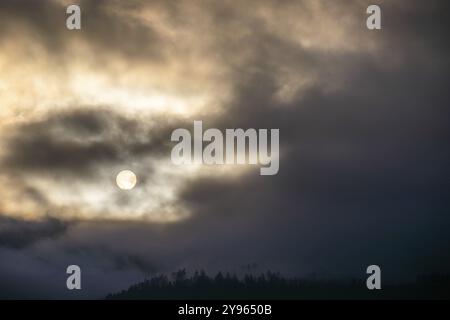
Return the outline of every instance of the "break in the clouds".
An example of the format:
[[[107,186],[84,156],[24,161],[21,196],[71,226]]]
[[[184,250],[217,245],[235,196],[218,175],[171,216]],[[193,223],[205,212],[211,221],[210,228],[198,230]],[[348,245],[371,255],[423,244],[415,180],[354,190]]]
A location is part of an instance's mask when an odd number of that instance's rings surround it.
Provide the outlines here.
[[[66,265],[79,263],[87,277],[84,294],[93,298],[124,287],[149,273],[171,271],[179,267],[237,271],[249,264],[263,271],[269,268],[296,275],[315,273],[322,277],[361,276],[368,264],[381,264],[388,278],[396,280],[423,272],[448,272],[449,228],[449,95],[448,28],[450,9],[445,1],[377,1],[382,9],[382,30],[372,32],[366,28],[366,9],[370,1],[81,1],[82,30],[69,32],[65,26],[67,1],[0,1],[0,200],[0,282],[5,283],[1,296],[72,297],[64,288]],[[190,128],[194,120],[201,120],[208,128],[280,128],[280,170],[276,176],[258,176],[256,166],[172,166],[170,133],[176,128]],[[116,173],[129,168],[139,177],[137,187],[125,192],[115,185]],[[30,266],[15,269],[16,264]]]

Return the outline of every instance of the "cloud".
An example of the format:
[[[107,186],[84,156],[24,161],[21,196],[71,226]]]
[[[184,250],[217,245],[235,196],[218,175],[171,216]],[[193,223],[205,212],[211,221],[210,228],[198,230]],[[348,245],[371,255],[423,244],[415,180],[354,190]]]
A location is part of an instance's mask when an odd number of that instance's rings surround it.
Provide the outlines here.
[[[57,238],[65,233],[68,227],[68,224],[55,218],[47,218],[40,221],[29,221],[0,216],[0,246],[3,247],[17,249],[21,249],[34,244],[39,241]]]
[[[235,271],[240,265],[256,264],[259,272],[269,269],[302,276],[314,272],[323,277],[362,277],[367,264],[380,264],[387,281],[414,277],[419,272],[448,272],[450,268],[446,260],[439,266],[428,261],[441,259],[449,249],[449,122],[448,4],[443,1],[381,1],[383,28],[379,33],[365,29],[366,1],[337,2],[305,1],[252,1],[240,2],[180,1],[82,2],[83,33],[71,33],[63,28],[63,2],[49,2],[42,7],[33,2],[3,2],[0,6],[2,28],[0,62],[1,74],[9,81],[0,81],[1,95],[0,128],[2,148],[0,186],[3,195],[0,208],[15,218],[2,218],[3,229],[0,256],[3,277],[28,275],[33,283],[46,288],[49,297],[67,294],[45,275],[38,277],[33,269],[64,274],[66,264],[80,263],[88,275],[89,296],[119,289],[151,272],[169,272],[180,267]],[[193,120],[203,120],[204,128],[280,128],[280,170],[277,176],[263,177],[251,168],[220,172],[220,168],[175,168],[170,165],[170,132],[175,128],[191,128]],[[132,193],[122,193],[114,187],[114,174],[124,167],[134,169],[141,182]],[[49,212],[62,221],[27,222],[18,219],[28,215],[44,216]],[[10,261],[28,262],[33,268],[15,271]],[[82,220],[67,229],[63,220]],[[36,40],[25,45],[20,41],[36,36]],[[19,287],[11,283],[10,293]],[[25,76],[16,70],[28,70]]]
[[[31,171],[56,171],[60,175],[90,175],[98,166],[121,161],[128,157],[138,157],[147,153],[155,157],[160,156],[169,150],[167,138],[175,125],[163,119],[150,119],[146,121],[131,119],[121,115],[105,109],[74,109],[69,111],[50,113],[48,117],[38,121],[25,123],[16,127],[7,140],[7,148],[8,152],[3,162],[8,169],[22,172]]]
[[[19,27],[22,34],[29,38],[37,38],[40,44],[44,46],[52,55],[62,58],[61,54],[70,54],[69,45],[75,43],[79,45],[86,43],[98,50],[132,58],[143,58],[159,59],[161,51],[158,47],[162,39],[147,25],[142,24],[139,20],[131,19],[121,13],[137,8],[138,2],[133,5],[127,4],[120,1],[79,1],[75,3],[82,8],[83,20],[83,34],[72,32],[66,29],[66,7],[75,2],[54,1],[52,0],[37,4],[36,1],[26,0],[13,1],[5,0],[0,3],[1,27],[6,31],[1,38],[6,38],[16,33]]]
[[[25,122],[14,127],[6,133],[3,142],[6,147],[0,165],[3,169],[2,177],[6,186],[2,202],[3,210],[15,216],[21,216],[30,211],[33,217],[41,217],[50,211],[64,219],[94,218],[99,219],[109,219],[113,218],[128,219],[144,218],[153,221],[176,220],[186,214],[174,204],[172,182],[175,173],[161,169],[168,165],[171,145],[170,134],[173,129],[184,124],[185,120],[174,117],[169,120],[160,116],[135,118],[131,118],[105,108],[95,108],[73,108],[69,111],[52,112],[38,120]],[[133,193],[122,193],[115,187],[115,175],[125,168],[134,170],[138,176],[138,186]],[[27,200],[20,202],[16,200],[25,195]],[[167,191],[161,193],[161,188]]]

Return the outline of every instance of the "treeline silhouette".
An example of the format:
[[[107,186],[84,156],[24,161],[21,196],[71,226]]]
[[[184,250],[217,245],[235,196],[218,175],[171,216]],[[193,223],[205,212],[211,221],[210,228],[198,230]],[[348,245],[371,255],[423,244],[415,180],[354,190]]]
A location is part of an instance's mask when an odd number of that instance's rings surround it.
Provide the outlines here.
[[[195,271],[193,275],[188,278],[186,270],[183,269],[173,273],[171,278],[163,274],[154,276],[123,291],[108,295],[105,299],[176,299],[180,300],[189,299],[450,299],[450,275],[425,275],[418,277],[415,283],[396,285],[382,285],[382,290],[367,290],[365,280],[333,281],[293,278],[287,279],[276,273],[269,271],[263,274],[256,275],[246,275],[240,278],[233,274],[219,272],[216,276],[210,277],[203,271]]]

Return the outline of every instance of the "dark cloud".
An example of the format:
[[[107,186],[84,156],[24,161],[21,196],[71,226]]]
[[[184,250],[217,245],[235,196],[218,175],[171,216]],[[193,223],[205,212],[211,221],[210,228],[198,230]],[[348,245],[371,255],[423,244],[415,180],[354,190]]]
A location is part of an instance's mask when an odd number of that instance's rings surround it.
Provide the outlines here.
[[[195,181],[186,187],[182,197],[200,216],[198,223],[224,230],[222,237],[216,233],[217,244],[227,238],[238,239],[253,251],[263,250],[258,261],[284,268],[295,273],[307,270],[332,275],[356,272],[373,261],[378,261],[388,269],[391,278],[412,276],[418,272],[416,260],[450,249],[448,233],[450,217],[447,213],[450,191],[448,166],[450,155],[446,146],[450,138],[448,105],[450,96],[445,88],[449,80],[448,47],[443,41],[448,25],[447,12],[434,1],[423,14],[420,4],[414,3],[404,11],[402,6],[385,7],[385,28],[378,40],[383,44],[379,54],[334,54],[291,49],[266,38],[263,46],[257,46],[258,57],[235,75],[235,98],[229,111],[225,116],[207,123],[210,127],[280,128],[281,154],[279,175],[266,179],[252,172],[239,180],[220,181],[209,177]],[[289,103],[281,103],[274,98],[277,88],[272,55],[278,57],[293,56],[288,65],[301,69],[302,61],[295,63],[295,57],[309,56],[309,66],[326,76],[328,67],[337,66],[346,70],[342,91],[328,92],[319,84]],[[219,250],[223,255],[239,249],[232,245],[221,245]],[[445,263],[435,270],[448,273],[450,266]],[[391,58],[396,61],[384,67],[382,60]],[[410,50],[419,44],[411,41],[419,41],[421,50]],[[399,20],[405,24],[395,30]]]
[[[30,0],[1,0],[0,5],[0,25],[5,32],[0,39],[13,35],[19,27],[25,30],[24,35],[39,41],[51,55],[61,61],[66,53],[68,58],[71,54],[69,45],[75,40],[93,46],[94,51],[100,51],[104,54],[112,54],[135,59],[155,59],[162,60],[164,51],[164,42],[148,25],[144,25],[136,19],[128,19],[121,14],[130,10],[139,8],[139,2],[134,2],[134,5],[120,1],[107,1],[103,0],[97,1],[82,0],[71,3],[79,5],[82,11],[82,32],[74,32],[66,29],[66,6],[56,1],[48,1],[38,2]]]
[[[173,129],[181,125],[181,121],[150,118],[140,120],[128,118],[110,110],[98,109],[82,109],[52,113],[45,119],[20,125],[11,132],[7,141],[8,154],[3,161],[3,165],[10,170],[16,170],[22,173],[32,171],[44,174],[56,171],[60,175],[83,175],[92,174],[94,170],[103,165],[114,164],[129,158],[137,158],[144,155],[151,155],[157,158],[170,153],[170,134]]]
[[[377,33],[365,30],[363,18],[355,34],[357,44],[364,40],[376,42],[375,50],[351,50],[346,47],[335,50],[296,44],[277,34],[261,19],[248,17],[235,7],[218,4],[204,4],[204,8],[213,21],[209,30],[221,39],[212,45],[220,63],[228,67],[227,80],[231,83],[232,95],[224,113],[201,116],[205,127],[232,128],[279,128],[281,149],[280,170],[277,176],[263,177],[254,169],[240,177],[193,177],[183,185],[178,201],[193,213],[191,218],[179,223],[168,225],[122,222],[78,225],[43,254],[50,257],[49,264],[61,270],[66,263],[78,262],[89,271],[89,284],[103,292],[112,288],[103,274],[114,275],[123,283],[152,272],[169,272],[179,267],[231,270],[250,264],[258,268],[279,270],[288,274],[303,275],[314,272],[323,277],[363,276],[367,265],[380,263],[389,281],[416,276],[419,272],[450,272],[450,266],[446,254],[450,248],[449,227],[450,179],[448,142],[450,138],[448,82],[450,75],[448,36],[448,2],[383,1],[383,30]],[[58,176],[68,173],[96,175],[92,168],[146,155],[167,156],[170,152],[170,132],[177,127],[191,128],[192,123],[186,120],[128,118],[108,110],[76,110],[69,112],[55,112],[39,122],[25,123],[9,134],[5,168],[25,173],[46,170],[58,170]],[[102,6],[96,4],[87,10],[88,39],[132,58],[151,50],[157,51],[158,36],[125,19],[116,21],[106,12],[97,13]],[[32,224],[4,218],[5,233],[0,233],[0,243],[9,248],[22,248],[63,228],[57,222]],[[284,101],[279,98],[281,70],[313,81]],[[190,24],[180,6],[166,2],[155,2],[155,7],[171,13],[175,24]],[[365,16],[364,1],[344,5]],[[271,10],[289,5],[289,0],[281,3],[261,2]],[[43,202],[46,198],[30,189],[30,195]],[[32,240],[22,240],[23,229]],[[64,289],[55,289],[52,294],[57,297]],[[240,31],[251,30],[239,38]],[[24,15],[29,23],[38,23]],[[50,31],[49,40],[56,36]]]
[[[0,246],[15,249],[21,249],[43,240],[56,238],[64,234],[67,230],[68,224],[55,218],[47,218],[37,221],[32,221],[22,220],[4,216],[0,216]]]

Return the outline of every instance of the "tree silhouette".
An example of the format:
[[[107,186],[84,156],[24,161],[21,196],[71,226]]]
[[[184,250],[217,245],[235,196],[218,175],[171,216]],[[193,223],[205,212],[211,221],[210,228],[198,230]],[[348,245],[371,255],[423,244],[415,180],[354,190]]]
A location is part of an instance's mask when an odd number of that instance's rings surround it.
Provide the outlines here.
[[[171,274],[171,280],[164,274],[154,276],[138,284],[132,285],[129,289],[116,293],[107,295],[106,299],[244,299],[375,299],[379,298],[386,299],[450,299],[450,275],[420,275],[415,283],[396,285],[383,285],[383,290],[368,290],[363,279],[354,279],[347,281],[331,281],[293,278],[287,279],[276,273],[270,271],[258,275],[246,274],[241,278],[227,272],[224,277],[222,272],[217,273],[214,277],[209,277],[204,270],[195,271],[191,277],[187,276],[186,269],[181,269]]]

